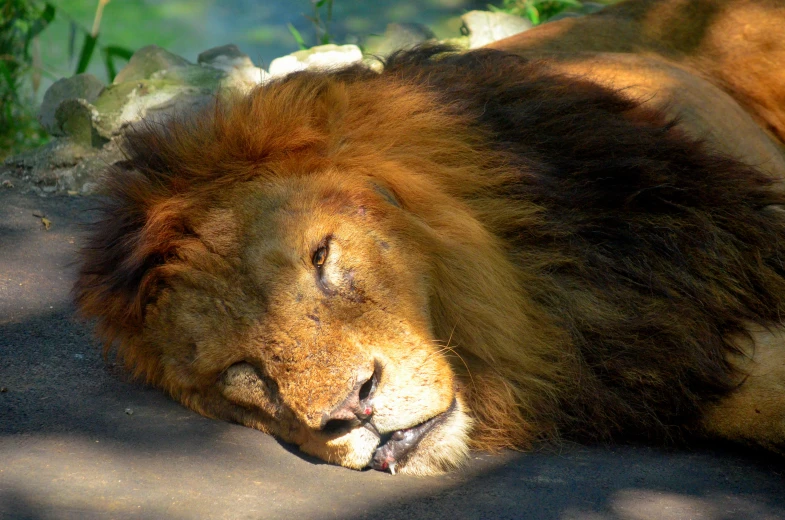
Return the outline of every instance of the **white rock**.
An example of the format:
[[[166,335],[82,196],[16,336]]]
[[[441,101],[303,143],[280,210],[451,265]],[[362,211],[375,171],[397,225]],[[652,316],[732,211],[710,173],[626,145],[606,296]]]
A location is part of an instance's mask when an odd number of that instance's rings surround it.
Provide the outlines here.
[[[474,49],[519,33],[529,29],[533,26],[530,21],[522,17],[500,12],[478,11],[471,11],[460,17],[469,31],[469,48]]]
[[[355,45],[343,45],[327,44],[296,52],[273,60],[270,65],[269,72],[271,77],[279,77],[294,72],[307,69],[327,69],[338,68],[362,61],[363,57],[360,49]]]
[[[227,75],[221,82],[220,89],[226,88],[244,90],[248,90],[265,81],[269,78],[269,74],[261,68],[255,67],[248,67],[238,68],[227,71]]]

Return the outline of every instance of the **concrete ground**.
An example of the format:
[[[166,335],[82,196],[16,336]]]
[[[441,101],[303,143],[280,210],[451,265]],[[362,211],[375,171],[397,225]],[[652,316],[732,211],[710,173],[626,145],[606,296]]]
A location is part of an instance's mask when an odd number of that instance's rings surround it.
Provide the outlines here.
[[[785,460],[729,446],[704,446],[678,452],[645,447],[565,447],[558,452],[476,454],[464,470],[440,477],[416,478],[338,468],[304,456],[258,431],[197,416],[156,391],[128,381],[121,371],[104,361],[87,325],[77,322],[69,296],[81,223],[89,222],[92,198],[40,197],[0,189],[0,518],[20,519],[159,518],[174,519],[207,518],[290,519],[493,518],[612,520],[670,519],[743,520],[785,519]],[[34,213],[45,216],[52,224],[48,232]]]

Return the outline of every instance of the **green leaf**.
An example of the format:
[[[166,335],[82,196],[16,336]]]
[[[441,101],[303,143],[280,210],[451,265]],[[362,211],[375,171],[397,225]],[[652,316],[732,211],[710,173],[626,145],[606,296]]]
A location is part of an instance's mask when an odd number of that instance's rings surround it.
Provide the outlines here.
[[[0,61],[0,75],[5,81],[8,87],[8,93],[10,93],[11,97],[14,101],[18,102],[18,95],[16,82],[13,74],[10,68],[7,61]],[[11,108],[10,104],[8,104],[7,109],[10,110]]]
[[[126,61],[130,60],[133,52],[128,49],[118,46],[108,46],[101,49],[104,57],[104,62],[109,80],[112,83],[117,74],[117,70],[115,64],[115,58],[120,58]]]
[[[79,74],[86,71],[90,61],[98,38],[86,33],[75,74]]]
[[[134,52],[133,50],[120,46],[112,45],[108,45],[110,46],[105,47],[106,52],[118,57],[122,58],[126,60],[130,60]]]
[[[539,12],[535,6],[531,5],[527,5],[525,8],[526,17],[531,21],[533,25],[540,25],[540,17]]]
[[[55,18],[55,8],[51,3],[46,3],[44,10],[38,18],[34,21],[29,30],[27,37],[30,40],[42,32]]]
[[[69,27],[68,50],[68,54],[69,66],[73,61],[75,53],[76,38],[77,32],[77,26],[75,22],[71,20]]]
[[[103,48],[102,51],[104,58],[104,62],[108,78],[110,83],[112,83],[117,74],[117,71],[113,61],[113,56],[109,53],[107,48]]]
[[[290,32],[294,38],[301,50],[304,50],[308,48],[302,36],[298,30],[290,23],[288,23],[287,26]]]

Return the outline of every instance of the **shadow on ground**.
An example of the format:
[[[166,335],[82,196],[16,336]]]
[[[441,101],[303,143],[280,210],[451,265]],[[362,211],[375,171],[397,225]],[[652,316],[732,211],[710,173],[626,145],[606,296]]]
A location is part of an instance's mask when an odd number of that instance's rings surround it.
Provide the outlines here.
[[[699,518],[706,520],[769,520],[785,518],[785,461],[727,446],[710,446],[690,451],[666,451],[645,447],[569,447],[560,452],[476,454],[464,470],[433,478],[394,477],[374,471],[356,472],[299,457],[270,437],[251,429],[200,417],[153,390],[127,380],[122,371],[106,364],[86,325],[75,320],[69,295],[80,222],[85,222],[90,201],[66,198],[41,199],[0,191],[0,389],[0,469],[0,518],[18,519],[107,518],[245,518],[382,519],[391,518],[497,518],[618,520]],[[43,211],[53,221],[52,229],[45,231],[32,211]]]

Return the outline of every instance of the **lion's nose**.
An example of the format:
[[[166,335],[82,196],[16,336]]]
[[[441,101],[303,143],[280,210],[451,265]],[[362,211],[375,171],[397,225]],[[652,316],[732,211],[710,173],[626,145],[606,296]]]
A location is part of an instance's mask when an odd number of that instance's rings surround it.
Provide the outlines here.
[[[371,402],[378,383],[378,370],[374,370],[373,374],[365,380],[359,381],[355,387],[339,406],[331,411],[323,414],[320,426],[320,430],[335,431],[349,429],[357,424],[362,420],[368,418],[372,413],[372,409]]]

